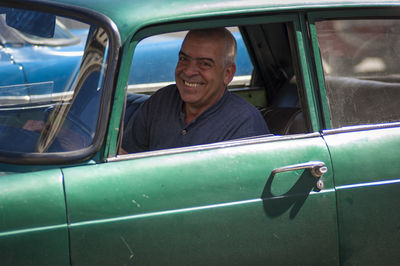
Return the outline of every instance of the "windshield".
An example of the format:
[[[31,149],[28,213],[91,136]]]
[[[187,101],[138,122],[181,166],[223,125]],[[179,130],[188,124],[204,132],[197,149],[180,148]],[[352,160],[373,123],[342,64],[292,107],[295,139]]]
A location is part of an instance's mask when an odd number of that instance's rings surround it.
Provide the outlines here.
[[[100,107],[105,68],[105,59],[109,43],[107,35],[102,28],[47,13],[2,8],[0,16],[0,152],[40,153],[74,151],[88,147],[92,144],[95,136]]]

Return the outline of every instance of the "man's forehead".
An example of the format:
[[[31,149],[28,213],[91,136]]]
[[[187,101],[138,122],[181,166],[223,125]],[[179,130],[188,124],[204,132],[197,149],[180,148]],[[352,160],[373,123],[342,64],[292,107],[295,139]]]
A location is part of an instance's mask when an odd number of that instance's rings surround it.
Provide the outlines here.
[[[214,60],[221,56],[222,52],[222,48],[221,43],[215,40],[209,38],[205,38],[194,36],[193,37],[189,36],[189,38],[185,38],[181,48],[180,53],[190,57],[198,59],[201,58],[209,58]]]
[[[186,54],[185,52],[181,50],[179,53],[181,56],[189,57],[188,58],[196,60],[205,60],[215,63],[215,62],[214,58],[207,56],[199,56]]]

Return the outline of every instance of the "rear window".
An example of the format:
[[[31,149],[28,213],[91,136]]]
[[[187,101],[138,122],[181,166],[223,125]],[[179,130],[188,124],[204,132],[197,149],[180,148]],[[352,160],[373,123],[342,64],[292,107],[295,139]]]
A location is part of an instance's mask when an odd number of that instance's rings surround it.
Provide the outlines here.
[[[400,21],[396,19],[353,19],[351,20],[332,20],[316,22],[317,34],[325,77],[326,92],[328,97],[332,127],[338,127],[400,121],[400,76],[399,66],[400,58]]]

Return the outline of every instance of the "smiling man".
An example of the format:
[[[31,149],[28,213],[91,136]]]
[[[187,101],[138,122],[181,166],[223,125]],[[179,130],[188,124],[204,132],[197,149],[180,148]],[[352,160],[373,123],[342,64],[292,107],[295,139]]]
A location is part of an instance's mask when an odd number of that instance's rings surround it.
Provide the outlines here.
[[[132,127],[127,130],[124,136],[123,149],[127,152],[137,152],[211,143],[221,141],[266,134],[268,130],[263,118],[257,109],[240,97],[230,93],[227,88],[235,73],[236,69],[235,61],[236,57],[236,41],[230,32],[224,28],[215,28],[189,31],[185,38],[179,53],[179,59],[175,71],[176,84],[160,89],[141,106]]]

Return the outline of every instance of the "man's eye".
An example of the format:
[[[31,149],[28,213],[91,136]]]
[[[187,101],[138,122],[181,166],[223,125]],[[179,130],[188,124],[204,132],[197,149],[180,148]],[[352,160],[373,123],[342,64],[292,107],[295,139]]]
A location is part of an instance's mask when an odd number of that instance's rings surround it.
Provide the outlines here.
[[[212,67],[211,63],[210,63],[206,61],[202,61],[200,62],[199,63],[200,67],[204,69],[206,69]]]
[[[184,62],[187,61],[187,58],[183,56],[179,56],[179,60],[180,62]]]

